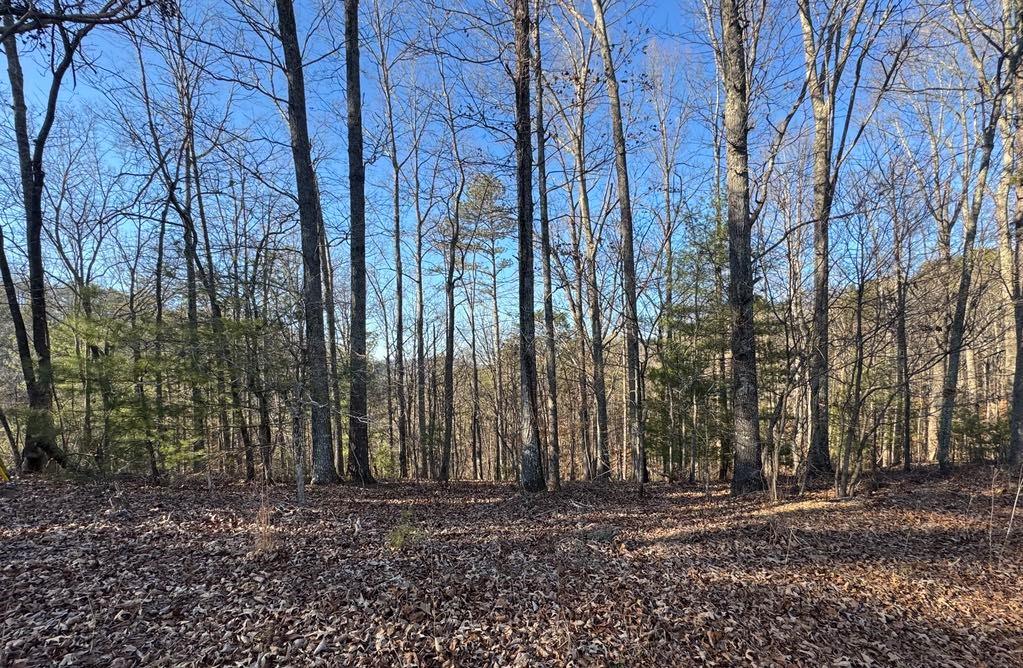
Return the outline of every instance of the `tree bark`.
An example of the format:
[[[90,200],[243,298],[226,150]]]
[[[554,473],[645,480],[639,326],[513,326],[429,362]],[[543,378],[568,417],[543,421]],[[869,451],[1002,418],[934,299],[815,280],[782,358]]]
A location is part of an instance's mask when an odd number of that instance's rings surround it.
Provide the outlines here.
[[[514,0],[513,8],[514,16],[516,67],[514,76],[515,98],[515,134],[518,246],[519,324],[519,363],[522,448],[520,482],[525,491],[534,492],[545,489],[541,448],[539,442],[535,345],[533,234],[532,156],[530,101],[530,21],[528,0]]]
[[[937,440],[937,457],[940,471],[947,472],[952,466],[951,452],[952,424],[958,386],[959,371],[965,333],[966,313],[970,296],[973,268],[973,249],[984,196],[994,144],[998,114],[997,107],[983,129],[979,151],[980,155],[972,199],[964,220],[961,267],[953,317],[949,333],[949,355],[942,385],[941,406],[939,417]]]
[[[349,451],[348,474],[362,485],[375,483],[370,467],[368,425],[366,323],[365,196],[365,167],[363,157],[363,145],[358,0],[344,0],[345,23],[346,85],[350,216],[351,281],[352,301],[351,308],[350,351]]]
[[[540,5],[538,1],[534,33],[535,37],[536,125],[536,148],[542,269],[544,292],[544,313],[547,396],[548,438],[549,444],[547,477],[550,488],[555,491],[561,489],[560,446],[558,428],[557,351],[554,322],[553,289],[551,270],[551,256],[552,252],[550,232],[545,150],[546,140],[546,130],[543,106],[543,89],[544,85],[540,31]]]
[[[615,159],[620,217],[620,230],[622,247],[623,289],[623,309],[625,321],[625,337],[627,400],[626,406],[629,446],[632,452],[632,475],[637,482],[643,483],[648,481],[642,411],[642,381],[639,350],[639,330],[632,212],[626,144],[617,76],[604,14],[603,0],[592,0],[595,21],[596,35],[600,44],[611,113],[611,130]]]
[[[293,0],[276,0],[281,44],[284,53],[288,93],[287,109],[296,182],[301,233],[303,265],[303,299],[306,345],[307,385],[311,406],[311,420],[313,475],[313,484],[328,484],[337,482],[338,476],[334,463],[331,434],[327,360],[325,343],[321,275],[321,262],[319,250],[320,210],[308,130],[302,57],[297,36]]]
[[[400,197],[401,163],[398,158],[390,63],[388,59],[386,38],[380,15],[380,3],[375,4],[377,28],[376,32],[380,57],[379,68],[381,85],[383,90],[388,146],[392,180],[392,217],[396,307],[394,358],[395,390],[397,395],[398,413],[397,427],[398,443],[399,477],[407,478],[409,474],[407,445],[408,421],[408,402],[405,383],[404,324],[404,302]]]
[[[731,316],[732,396],[734,470],[731,488],[735,496],[763,488],[759,419],[752,254],[748,154],[749,105],[746,68],[744,21],[738,0],[722,0],[723,69],[725,90],[726,188],[729,249],[729,304]]]
[[[450,136],[452,157],[455,164],[456,184],[451,196],[451,209],[449,237],[446,252],[445,297],[445,314],[444,393],[444,429],[441,462],[438,474],[438,480],[445,481],[449,480],[454,435],[454,349],[456,308],[455,295],[456,268],[461,262],[460,253],[461,209],[466,180],[465,169],[460,152],[454,108],[442,63],[438,63],[440,74],[441,86],[446,108],[445,121]]]
[[[30,143],[23,74],[11,15],[5,15],[3,46],[7,61],[13,111],[13,123],[17,148],[26,228],[32,332],[31,343],[35,356],[34,362],[30,352],[26,357],[28,338],[10,271],[3,253],[3,278],[9,308],[15,328],[30,410],[26,425],[23,455],[23,473],[41,472],[51,457],[64,467],[67,459],[57,445],[52,409],[53,393],[53,380],[46,298],[45,270],[43,265],[41,235],[43,227],[44,151],[55,119],[62,79],[71,66],[81,42],[95,25],[88,25],[72,33],[60,31],[63,53],[55,62],[43,117],[33,143]],[[30,367],[33,373],[25,373]]]

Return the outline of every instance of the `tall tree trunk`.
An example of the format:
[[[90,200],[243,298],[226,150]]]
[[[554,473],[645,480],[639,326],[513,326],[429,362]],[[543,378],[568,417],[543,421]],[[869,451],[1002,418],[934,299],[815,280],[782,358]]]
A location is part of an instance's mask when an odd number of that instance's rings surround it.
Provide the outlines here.
[[[504,388],[502,356],[501,349],[502,343],[501,339],[500,316],[498,294],[498,253],[496,238],[492,238],[490,250],[492,289],[492,315],[494,323],[494,366],[493,371],[495,387],[494,418],[495,448],[495,472],[494,477],[496,481],[502,481],[506,462],[504,435]]]
[[[157,246],[157,256],[154,271],[155,288],[154,293],[155,310],[154,319],[154,347],[155,369],[154,373],[156,422],[155,429],[157,450],[164,445],[166,439],[165,402],[165,390],[163,372],[163,343],[164,339],[163,324],[163,313],[164,303],[163,280],[166,230],[170,202],[169,198],[162,208],[159,227]]]
[[[536,126],[536,150],[540,225],[541,231],[541,251],[544,297],[544,313],[548,427],[549,441],[549,463],[547,475],[550,488],[555,491],[561,488],[560,447],[558,430],[557,353],[554,322],[553,289],[551,270],[551,244],[549,218],[545,151],[546,139],[546,128],[543,107],[543,89],[544,85],[540,31],[540,4],[538,0],[536,16],[535,35]]]
[[[1020,273],[1020,258],[1023,228],[1023,191],[1018,180],[1018,172],[1023,161],[1023,118],[1020,114],[1023,91],[1023,82],[1014,69],[1008,82],[1003,121],[1002,175],[995,196],[995,218],[998,226],[999,246],[999,267],[1012,315],[1006,345],[1006,365],[1011,376],[1009,426],[1009,439],[1003,460],[1011,472],[1018,470],[1023,454],[1023,278]],[[1010,191],[1014,193],[1014,208],[1010,203]],[[1013,22],[1017,32],[1021,27],[1018,22]]]
[[[395,442],[395,419],[393,395],[391,389],[394,381],[393,377],[391,341],[390,334],[390,323],[388,315],[388,306],[378,283],[375,279],[372,283],[381,317],[383,329],[385,378],[386,384],[387,438],[390,470],[393,474],[393,468],[396,461]]]
[[[614,150],[620,218],[623,277],[623,311],[625,322],[625,344],[627,396],[626,411],[628,445],[632,453],[632,475],[637,482],[646,482],[648,478],[646,460],[642,410],[642,382],[639,349],[639,328],[631,198],[627,162],[627,150],[617,76],[604,14],[603,0],[592,0],[595,22],[595,33],[600,44],[611,113],[611,131]]]
[[[303,271],[303,299],[308,372],[306,379],[311,406],[311,418],[313,477],[313,484],[327,484],[336,482],[338,478],[334,463],[331,434],[327,360],[325,345],[320,255],[319,250],[320,210],[308,131],[303,68],[295,20],[293,0],[276,0],[280,36],[286,68],[288,95],[287,108],[293,158],[295,169],[302,243]]]
[[[957,392],[960,362],[965,332],[966,316],[972,282],[973,262],[973,248],[982,207],[994,144],[998,115],[997,107],[984,127],[981,139],[976,180],[971,202],[964,221],[961,267],[953,317],[949,333],[949,354],[943,381],[937,439],[937,455],[939,468],[946,473],[952,465],[951,452],[952,424]]]
[[[415,326],[416,346],[416,366],[417,424],[419,451],[421,461],[419,475],[423,478],[429,477],[431,473],[429,466],[429,437],[426,424],[426,376],[424,319],[425,315],[423,264],[424,218],[420,204],[420,186],[418,156],[414,176],[416,207],[416,281],[417,293]]]
[[[860,444],[858,432],[863,401],[862,396],[864,357],[863,309],[865,285],[862,275],[856,285],[855,300],[855,308],[853,314],[853,362],[851,372],[851,384],[847,406],[844,418],[846,425],[841,452],[839,470],[836,475],[836,496],[843,499],[851,495],[851,481],[854,474],[852,467],[853,449]]]
[[[30,143],[23,77],[15,32],[11,31],[2,43],[7,61],[13,111],[13,123],[17,147],[26,229],[32,332],[31,343],[35,353],[34,364],[27,347],[28,339],[9,268],[1,248],[5,289],[17,338],[30,409],[26,425],[23,455],[23,472],[30,473],[41,471],[52,457],[64,466],[67,460],[57,445],[52,409],[53,393],[53,379],[46,299],[45,271],[43,264],[41,234],[43,226],[44,150],[54,121],[62,79],[70,67],[83,38],[95,26],[86,26],[63,40],[64,53],[54,64],[45,111],[34,141]],[[10,14],[4,16],[4,29],[10,28],[12,21]]]
[[[833,194],[831,167],[832,138],[830,106],[827,101],[814,96],[813,187],[814,279],[813,326],[811,330],[809,371],[810,389],[810,449],[808,455],[808,476],[829,474],[833,471],[829,447],[829,382],[830,362],[829,347],[830,293],[829,288],[830,262],[829,224]]]
[[[404,303],[400,197],[401,163],[398,159],[397,139],[393,103],[393,88],[390,77],[390,62],[388,58],[384,30],[376,30],[380,55],[380,77],[384,95],[385,116],[387,125],[387,137],[392,180],[392,213],[396,309],[394,357],[395,388],[398,406],[398,422],[397,426],[398,444],[399,476],[406,479],[409,475],[407,446],[408,412],[405,377],[404,332]],[[375,4],[378,28],[382,23],[379,16],[380,2]]]
[[[904,239],[902,235],[902,229],[896,220],[896,233],[894,243],[894,258],[896,266],[896,306],[895,311],[897,374],[899,396],[899,413],[897,417],[900,454],[904,471],[909,472],[912,466],[911,459],[911,392],[908,338],[906,318],[907,300],[909,285],[903,263],[903,249]]]
[[[446,253],[445,300],[445,345],[443,367],[443,380],[444,384],[443,407],[444,418],[441,459],[437,477],[440,482],[449,481],[454,430],[454,339],[456,310],[455,305],[455,263],[457,262],[458,222],[453,222],[453,229]],[[459,205],[456,201],[454,215],[457,220]]]
[[[330,404],[332,417],[333,455],[336,469],[339,473],[345,470],[344,466],[343,435],[345,431],[340,379],[342,371],[338,356],[337,325],[337,312],[334,294],[334,274],[331,251],[324,219],[320,210],[319,221],[319,241],[326,320],[326,344],[328,348]]]
[[[192,470],[197,473],[207,469],[209,465],[209,455],[205,436],[206,414],[206,405],[203,399],[200,379],[203,375],[200,347],[198,322],[197,251],[198,240],[191,212],[192,191],[193,185],[191,170],[186,170],[185,181],[185,199],[180,211],[183,228],[186,272],[186,302],[189,370],[194,379],[189,383],[191,390]]]
[[[732,394],[734,470],[732,482],[732,493],[738,495],[763,488],[759,420],[751,234],[748,153],[749,103],[747,84],[744,21],[738,0],[724,0],[722,7],[723,65],[725,93],[726,174],[727,212],[729,248],[729,303],[731,314]]]
[[[545,489],[541,448],[539,441],[535,344],[533,233],[532,154],[530,102],[530,21],[528,0],[514,0],[513,8],[514,16],[516,67],[514,76],[515,96],[515,137],[518,241],[519,325],[519,364],[522,448],[520,482],[525,491],[535,492]]]
[[[370,468],[368,423],[366,325],[365,195],[365,167],[363,157],[363,145],[358,0],[344,0],[345,24],[346,86],[350,214],[351,282],[352,297],[350,339],[350,396],[349,451],[348,474],[363,485],[375,482]]]
[[[602,317],[600,298],[600,287],[597,276],[597,266],[600,241],[595,230],[590,207],[587,173],[585,135],[585,111],[581,109],[573,144],[580,195],[579,199],[581,223],[587,248],[585,265],[590,317],[590,351],[592,366],[592,383],[595,411],[595,431],[596,467],[594,473],[597,480],[609,480],[611,475],[607,400]]]
[[[474,479],[483,480],[482,437],[482,417],[480,401],[480,380],[477,343],[477,330],[475,312],[475,307],[477,295],[476,265],[474,260],[473,265],[474,271],[471,289],[467,286],[465,287],[468,310],[470,334],[470,347],[472,379],[471,418],[470,428],[472,465]]]
[[[445,297],[445,313],[444,392],[444,429],[441,462],[438,474],[439,481],[447,481],[450,476],[451,459],[454,435],[454,344],[456,323],[455,292],[456,268],[461,262],[460,254],[461,208],[466,179],[465,168],[461,156],[457,131],[455,112],[442,63],[438,63],[443,94],[446,109],[445,120],[450,137],[452,154],[456,176],[455,188],[451,196],[451,215],[449,221],[451,227],[446,252]]]

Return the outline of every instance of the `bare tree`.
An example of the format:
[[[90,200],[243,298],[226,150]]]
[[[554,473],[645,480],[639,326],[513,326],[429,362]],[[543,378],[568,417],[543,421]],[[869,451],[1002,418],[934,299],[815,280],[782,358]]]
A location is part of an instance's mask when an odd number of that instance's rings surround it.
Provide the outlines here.
[[[405,158],[399,158],[397,126],[394,107],[395,85],[392,79],[392,68],[395,60],[388,52],[391,35],[394,31],[393,12],[388,11],[389,20],[385,18],[381,0],[377,0],[373,6],[373,17],[376,40],[378,75],[384,98],[387,148],[392,176],[392,202],[395,286],[396,303],[395,308],[395,318],[394,373],[398,407],[398,446],[399,474],[403,479],[409,475],[408,462],[407,439],[409,425],[408,412],[408,397],[406,393],[404,339],[405,335],[404,314],[404,275],[402,253],[401,194],[401,170],[412,153],[407,154]]]
[[[594,33],[600,46],[604,67],[604,77],[610,104],[612,140],[613,144],[620,218],[620,232],[622,248],[623,308],[625,324],[625,343],[628,441],[632,452],[632,475],[637,482],[644,483],[648,480],[642,410],[642,381],[639,350],[639,332],[632,208],[627,157],[627,151],[618,80],[611,42],[606,22],[603,0],[592,0],[594,16]]]
[[[810,447],[807,475],[832,472],[829,444],[829,308],[830,292],[829,287],[830,253],[829,228],[838,180],[846,156],[862,135],[863,123],[850,136],[850,122],[863,81],[864,67],[892,14],[892,9],[877,5],[868,0],[846,0],[822,10],[805,0],[798,0],[797,5],[802,28],[806,75],[814,128],[812,155],[813,173],[814,279],[813,325],[809,344],[810,414]],[[887,66],[883,63],[880,91],[866,117],[871,117],[882,93],[889,88],[907,45],[904,40]],[[851,64],[852,83],[843,89],[843,78]]]
[[[359,31],[359,0],[344,0],[345,24],[345,56],[350,214],[351,284],[352,297],[350,339],[350,378],[351,388],[349,406],[350,420],[348,474],[362,484],[375,483],[370,467],[369,450],[369,422],[367,392],[366,303],[365,197],[365,166],[363,158],[362,112]]]
[[[60,92],[64,78],[71,68],[83,40],[101,22],[63,21],[50,19],[54,47],[52,70],[42,119],[34,136],[30,138],[24,79],[18,47],[18,35],[24,25],[22,17],[36,13],[32,5],[20,10],[9,5],[3,13],[3,44],[14,111],[13,123],[17,149],[22,200],[26,224],[26,243],[29,273],[29,300],[32,326],[31,347],[0,233],[0,268],[15,333],[30,411],[22,459],[22,469],[29,473],[41,471],[51,457],[63,465],[68,461],[57,445],[52,409],[53,399],[53,374],[42,249],[43,211],[43,194],[45,187],[44,154],[56,116]],[[40,28],[48,24],[41,17]]]
[[[296,27],[293,0],[275,0],[278,14],[279,37],[284,54],[287,82],[287,107],[301,228],[303,267],[303,299],[308,372],[306,378],[311,406],[311,420],[313,475],[313,484],[329,484],[337,481],[331,438],[328,374],[324,330],[321,260],[319,248],[320,220],[320,208],[308,130],[302,57]]]
[[[513,0],[513,15],[516,58],[514,76],[515,98],[515,142],[518,238],[519,324],[519,359],[522,457],[520,483],[526,491],[535,492],[545,489],[541,449],[539,439],[536,365],[534,336],[535,326],[533,306],[534,298],[532,165],[532,149],[530,99],[530,47],[531,25],[528,0]]]
[[[552,253],[550,229],[546,164],[546,151],[547,131],[543,103],[544,80],[540,24],[541,20],[541,3],[537,0],[535,16],[534,44],[536,99],[536,151],[540,225],[541,233],[541,256],[544,292],[545,361],[546,365],[549,460],[547,475],[549,485],[553,491],[561,488],[561,480],[557,378],[557,350],[554,325],[553,287],[551,273],[551,257]]]
[[[721,7],[722,65],[725,93],[726,194],[729,249],[729,305],[731,313],[731,332],[734,469],[732,483],[732,494],[740,494],[762,488],[757,371],[751,238],[752,224],[750,204],[748,129],[750,123],[745,34],[741,0],[723,0]]]
[[[1019,29],[1015,28],[1009,32],[1009,39],[1003,44],[986,34],[981,34],[979,47],[974,43],[976,26],[983,23],[973,7],[968,2],[960,12],[954,7],[950,8],[954,33],[968,54],[975,71],[980,117],[980,129],[977,144],[976,164],[972,195],[966,208],[963,222],[961,266],[953,316],[949,332],[948,360],[942,386],[942,398],[937,437],[937,456],[939,467],[946,472],[952,465],[951,455],[952,423],[956,400],[966,322],[967,309],[973,278],[973,249],[986,191],[999,121],[1004,110],[1005,98],[1018,71],[1023,43]],[[1008,21],[1013,27],[1018,25],[1018,10],[1009,10],[1006,16],[998,17],[997,22]]]
[[[439,481],[449,480],[454,433],[454,371],[456,312],[455,294],[456,270],[461,271],[464,250],[461,246],[462,200],[466,184],[465,166],[462,157],[454,108],[444,63],[438,62],[441,94],[444,102],[443,122],[448,131],[455,176],[453,187],[449,199],[449,214],[447,218],[448,236],[445,246],[445,278],[444,283],[445,311],[444,394],[444,427],[440,467],[437,476]]]
[[[570,193],[577,200],[579,221],[586,248],[585,259],[580,253],[577,257],[577,277],[584,272],[589,315],[589,347],[592,366],[591,384],[595,411],[595,442],[596,456],[594,475],[597,480],[608,480],[611,474],[610,459],[608,409],[604,352],[604,325],[602,312],[600,284],[598,280],[598,255],[603,237],[601,216],[594,216],[591,210],[586,118],[594,93],[591,87],[591,62],[595,39],[582,35],[581,29],[586,23],[571,11],[576,18],[572,38],[561,34],[571,61],[569,78],[572,82],[574,115],[555,93],[552,99],[564,124],[569,140],[568,152],[572,155],[574,166],[571,183],[578,188],[578,194]],[[579,292],[579,309],[582,314],[584,296]],[[573,226],[573,234],[578,235]]]

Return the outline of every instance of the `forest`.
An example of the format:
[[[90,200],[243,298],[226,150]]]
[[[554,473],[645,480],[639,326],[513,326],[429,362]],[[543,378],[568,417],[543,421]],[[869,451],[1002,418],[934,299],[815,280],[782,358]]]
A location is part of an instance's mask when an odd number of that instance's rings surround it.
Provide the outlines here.
[[[0,105],[0,428],[0,665],[991,665],[1023,665],[1023,518],[1023,167],[1023,1],[994,0],[0,0]]]

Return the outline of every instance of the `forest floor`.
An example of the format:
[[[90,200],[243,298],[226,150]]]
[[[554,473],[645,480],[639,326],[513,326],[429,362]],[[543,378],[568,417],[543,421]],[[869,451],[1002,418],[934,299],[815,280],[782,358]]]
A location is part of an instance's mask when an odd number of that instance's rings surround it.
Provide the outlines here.
[[[0,495],[0,666],[281,665],[562,666],[566,665],[949,666],[1023,666],[1023,506],[1008,533],[1018,482],[979,466],[942,478],[928,470],[880,479],[868,496],[837,502],[825,490],[772,505],[761,499],[731,500],[725,487],[647,486],[652,498],[640,498],[633,486],[572,484],[563,493],[525,497],[506,484],[384,484],[368,489],[347,486],[311,489],[307,507],[296,507],[289,488],[259,489],[227,483],[210,495],[200,481],[157,487],[130,481],[78,484],[26,480]]]

